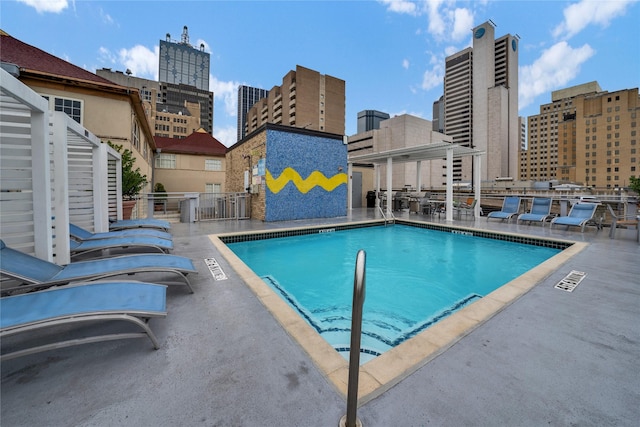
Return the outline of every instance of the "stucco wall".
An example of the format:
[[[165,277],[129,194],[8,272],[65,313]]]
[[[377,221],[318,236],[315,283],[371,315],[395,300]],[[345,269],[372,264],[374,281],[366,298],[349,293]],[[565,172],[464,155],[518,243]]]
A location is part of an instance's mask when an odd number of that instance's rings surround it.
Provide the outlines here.
[[[206,183],[221,184],[221,192],[226,192],[225,179],[225,157],[220,156],[181,154],[176,154],[176,169],[155,168],[154,183],[162,183],[168,192],[205,192]],[[211,171],[205,170],[205,159],[218,159],[222,161],[222,171]]]

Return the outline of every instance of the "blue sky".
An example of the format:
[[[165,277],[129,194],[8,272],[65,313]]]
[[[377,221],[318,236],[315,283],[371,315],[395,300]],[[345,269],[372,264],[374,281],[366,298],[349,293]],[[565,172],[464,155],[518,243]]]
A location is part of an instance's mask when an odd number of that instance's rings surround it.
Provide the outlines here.
[[[538,114],[540,104],[550,103],[552,91],[597,80],[604,91],[638,88],[640,80],[640,5],[638,0],[523,1],[486,0],[482,1],[431,0],[427,1],[354,0],[350,1],[178,1],[0,0],[0,27],[14,37],[93,72],[102,67],[123,71],[128,68],[138,77],[158,79],[158,43],[169,32],[173,40],[179,40],[184,25],[188,26],[191,45],[204,44],[211,56],[210,90],[214,91],[214,136],[228,146],[235,142],[237,86],[243,84],[268,89],[281,84],[283,75],[300,65],[346,81],[346,134],[356,134],[358,111],[375,108],[393,115],[408,113],[431,120],[433,102],[442,95],[445,57],[471,45],[471,28],[490,19],[496,24],[496,37],[514,33],[520,35],[519,76],[519,113],[523,116]]]

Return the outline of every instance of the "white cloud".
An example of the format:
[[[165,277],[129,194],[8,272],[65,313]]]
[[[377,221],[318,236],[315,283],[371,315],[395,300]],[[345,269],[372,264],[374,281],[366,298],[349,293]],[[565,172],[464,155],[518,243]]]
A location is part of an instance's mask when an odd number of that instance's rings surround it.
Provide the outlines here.
[[[237,131],[236,127],[232,126],[228,126],[223,128],[217,127],[214,126],[214,130],[213,134],[215,138],[228,148],[237,142]]]
[[[554,29],[553,34],[556,37],[562,37],[569,38],[577,34],[591,24],[596,24],[602,27],[607,27],[613,19],[624,14],[628,6],[636,0],[617,0],[613,1],[591,0],[581,0],[580,2],[571,4],[563,10],[564,17],[564,21]]]
[[[237,90],[240,83],[231,81],[226,82],[218,80],[215,76],[210,75],[210,79],[209,90],[214,92],[214,100],[219,100],[223,102],[224,108],[225,115],[236,117],[237,115]]]
[[[417,9],[416,4],[412,2],[404,0],[378,0],[383,4],[387,6],[387,10],[392,12],[412,15],[416,15]]]
[[[444,70],[442,66],[437,65],[432,68],[425,71],[423,78],[421,87],[425,90],[430,90],[437,87],[443,83],[444,77]]]
[[[443,84],[445,71],[444,66],[445,58],[441,55],[436,55],[431,53],[429,64],[431,68],[426,70],[423,75],[421,86],[422,89],[427,91],[437,87]]]
[[[565,86],[570,81],[578,75],[581,65],[595,54],[595,50],[586,44],[578,48],[572,48],[567,42],[563,41],[544,51],[540,57],[531,65],[519,67],[519,108],[523,109],[533,102],[537,96]]]
[[[159,47],[155,46],[153,51],[146,47],[141,45],[137,45],[129,49],[120,49],[118,57],[121,63],[125,68],[130,69],[134,76],[148,78],[156,80],[158,79]]]
[[[210,53],[212,52],[210,47],[208,43],[204,40],[202,39],[198,39],[195,44],[194,47],[199,50],[201,45],[204,45],[204,51],[208,53]]]
[[[101,8],[100,8],[99,12],[104,24],[111,25],[115,24],[114,23],[114,21],[112,17]]]
[[[100,47],[98,51],[99,56],[99,60],[104,63],[113,64],[115,64],[117,58],[109,49],[104,47]]]
[[[428,19],[428,31],[430,34],[439,38],[443,36],[445,33],[446,26],[445,21],[445,17],[441,14],[439,10],[442,0],[432,0],[434,1],[429,1],[425,4],[427,9]]]
[[[452,12],[453,30],[451,35],[453,40],[458,41],[462,40],[470,35],[471,30],[474,26],[474,17],[472,12],[468,9],[460,8],[457,8]]]
[[[18,1],[36,9],[37,13],[44,13],[48,12],[55,13],[60,13],[68,7],[68,0],[18,0]]]
[[[404,59],[402,62],[402,66],[404,69],[408,69],[410,65],[410,63],[408,59]]]

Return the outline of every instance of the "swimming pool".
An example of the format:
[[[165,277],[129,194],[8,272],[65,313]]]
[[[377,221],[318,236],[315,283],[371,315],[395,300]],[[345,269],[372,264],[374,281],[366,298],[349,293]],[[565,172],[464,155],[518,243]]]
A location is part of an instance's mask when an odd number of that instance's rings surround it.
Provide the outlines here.
[[[396,223],[457,234],[472,235],[489,239],[503,240],[561,249],[558,254],[471,304],[461,309],[361,366],[358,396],[359,403],[363,404],[380,395],[416,370],[444,352],[458,341],[532,289],[546,277],[560,268],[575,255],[587,247],[588,243],[490,230],[412,220],[398,219]],[[341,355],[287,303],[243,262],[226,244],[232,243],[328,232],[382,225],[383,220],[359,221],[348,220],[331,224],[311,225],[288,228],[218,234],[209,236],[212,245],[226,260],[236,273],[230,277],[229,285],[235,286],[233,276],[249,289],[287,333],[308,355],[318,369],[343,397],[347,396],[348,372],[348,361]],[[355,254],[351,263],[351,269],[355,260]]]
[[[354,260],[358,249],[367,251],[367,273],[366,295],[363,314],[361,362],[364,363],[409,339],[442,319],[465,307],[558,253],[560,248],[475,237],[471,233],[436,230],[404,225],[365,227],[348,230],[323,229],[313,234],[229,243],[229,248],[293,308],[337,351],[347,358],[349,353]]]

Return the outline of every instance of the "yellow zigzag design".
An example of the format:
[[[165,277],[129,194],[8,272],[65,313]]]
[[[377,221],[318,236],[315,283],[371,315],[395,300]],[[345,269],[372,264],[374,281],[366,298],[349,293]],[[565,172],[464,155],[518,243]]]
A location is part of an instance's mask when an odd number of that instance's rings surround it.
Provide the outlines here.
[[[311,173],[307,179],[303,179],[297,171],[290,167],[286,167],[278,178],[274,178],[268,170],[266,172],[266,183],[268,188],[274,193],[279,193],[286,185],[291,180],[301,193],[305,194],[316,186],[320,186],[327,191],[332,191],[341,184],[347,184],[347,175],[344,173],[339,173],[328,179],[323,173],[316,170]]]

